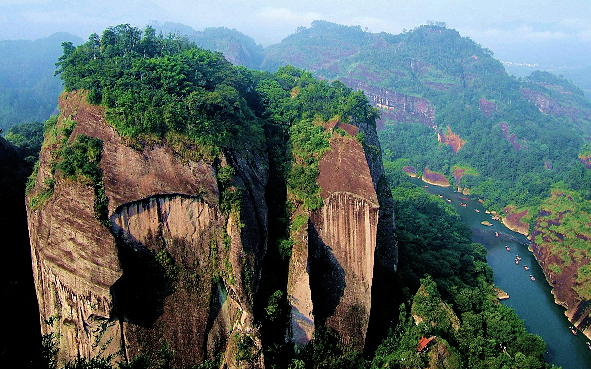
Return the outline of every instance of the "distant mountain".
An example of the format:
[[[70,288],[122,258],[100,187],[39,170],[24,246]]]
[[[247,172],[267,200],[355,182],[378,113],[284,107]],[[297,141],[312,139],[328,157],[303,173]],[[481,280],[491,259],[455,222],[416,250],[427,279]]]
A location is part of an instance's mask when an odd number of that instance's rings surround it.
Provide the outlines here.
[[[18,40],[0,41],[0,129],[5,129],[15,124],[33,121],[45,121],[57,107],[56,101],[63,88],[60,79],[54,76],[56,62],[63,51],[61,46],[62,42],[70,42],[77,44],[82,42],[82,38],[66,33],[56,33],[48,37],[34,41],[26,40]]]
[[[266,47],[262,68],[272,71],[287,63],[310,70],[319,78],[338,79],[351,88],[363,90],[380,112],[379,135],[387,168],[397,168],[421,175],[428,181],[451,185],[484,201],[486,207],[498,214],[509,227],[533,237],[532,247],[558,297],[569,309],[568,314],[574,324],[590,336],[588,303],[591,299],[591,277],[587,264],[591,257],[591,153],[591,104],[581,89],[566,79],[546,72],[536,72],[522,80],[508,75],[500,61],[493,58],[492,52],[454,30],[437,25],[424,25],[399,35],[367,33],[360,29],[316,20],[310,28],[301,28],[279,44]]]
[[[572,83],[581,88],[585,94],[588,99],[591,99],[591,65],[583,69],[563,71],[560,73],[566,78],[572,81]]]
[[[165,35],[170,34],[183,35],[200,47],[215,52],[221,52],[227,60],[236,65],[242,65],[248,68],[257,68],[263,60],[263,47],[259,45],[250,37],[236,30],[223,27],[206,28],[202,31],[196,31],[189,26],[178,23],[166,22],[162,24],[154,23],[153,26],[158,32],[162,32]]]

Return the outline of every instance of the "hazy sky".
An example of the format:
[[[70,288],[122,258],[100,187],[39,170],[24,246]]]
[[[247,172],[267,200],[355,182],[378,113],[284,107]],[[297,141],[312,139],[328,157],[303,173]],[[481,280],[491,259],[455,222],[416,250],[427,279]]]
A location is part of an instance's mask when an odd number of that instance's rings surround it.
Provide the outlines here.
[[[591,65],[591,0],[577,0],[546,1],[542,0],[403,0],[301,0],[297,1],[273,0],[77,0],[0,0],[0,39],[40,38],[59,31],[66,31],[85,38],[92,32],[100,33],[108,26],[127,23],[143,28],[150,21],[183,23],[198,30],[211,26],[224,26],[236,29],[254,38],[256,42],[265,45],[278,42],[295,31],[298,26],[309,26],[312,20],[321,19],[348,25],[359,25],[374,32],[400,33],[404,28],[411,29],[430,20],[443,22],[493,51],[500,60],[538,63],[559,62]]]

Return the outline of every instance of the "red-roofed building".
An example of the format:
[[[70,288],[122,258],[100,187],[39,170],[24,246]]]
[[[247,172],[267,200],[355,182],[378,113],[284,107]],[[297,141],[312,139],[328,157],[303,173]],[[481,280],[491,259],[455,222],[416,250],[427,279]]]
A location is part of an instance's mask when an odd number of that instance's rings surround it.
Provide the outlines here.
[[[420,339],[419,344],[417,348],[417,352],[423,352],[428,346],[436,337],[437,336],[433,336],[428,338],[423,337]]]

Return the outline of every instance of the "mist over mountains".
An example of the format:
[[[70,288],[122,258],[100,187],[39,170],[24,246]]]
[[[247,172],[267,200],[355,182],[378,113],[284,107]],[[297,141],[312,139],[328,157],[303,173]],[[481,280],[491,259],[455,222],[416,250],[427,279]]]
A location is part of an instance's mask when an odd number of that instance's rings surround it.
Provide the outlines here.
[[[81,43],[83,39],[68,33],[56,33],[36,41],[22,40],[10,40],[0,41],[0,95],[2,99],[0,111],[0,128],[6,129],[11,125],[28,121],[44,121],[56,108],[56,99],[62,88],[61,82],[53,75],[57,59],[61,54],[61,42],[71,42],[75,45]],[[496,58],[502,61],[507,72],[518,77],[525,77],[535,70],[545,70],[569,79],[588,96],[591,92],[591,66],[584,66],[589,59],[586,51],[576,47],[577,40],[573,36],[563,35],[562,39],[558,38],[547,40],[549,47],[540,49],[537,45],[524,46],[520,41],[513,44],[512,49],[499,52],[492,50]],[[237,30],[224,27],[212,27],[199,31],[181,23],[153,21],[149,23],[160,33],[183,35],[204,49],[220,52],[233,64],[255,69],[273,69],[266,57],[272,54],[279,44],[275,44],[264,47],[251,37]],[[551,38],[552,28],[548,26],[541,26],[537,31]],[[519,29],[518,24],[510,24],[504,28]],[[528,60],[543,60],[537,63],[527,63]],[[325,47],[320,41],[318,47]],[[304,30],[301,26],[297,31]]]

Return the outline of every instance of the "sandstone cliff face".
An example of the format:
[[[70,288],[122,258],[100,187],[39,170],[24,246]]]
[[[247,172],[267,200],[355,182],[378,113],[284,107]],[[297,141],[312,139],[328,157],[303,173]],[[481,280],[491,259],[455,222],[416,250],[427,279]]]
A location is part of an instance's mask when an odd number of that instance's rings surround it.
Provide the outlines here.
[[[341,137],[335,133],[330,140],[330,150],[323,155],[319,163],[320,172],[317,182],[322,190],[323,207],[311,214],[305,232],[302,236],[303,243],[298,242],[292,255],[288,291],[292,305],[292,331],[296,342],[304,343],[312,337],[311,321],[318,325],[327,325],[334,328],[346,344],[352,344],[358,349],[363,348],[371,306],[371,292],[379,206],[369,170],[361,144],[351,137]]]
[[[312,338],[314,326],[326,325],[335,329],[344,343],[358,349],[363,349],[366,340],[372,307],[376,302],[373,290],[375,268],[387,268],[394,274],[396,266],[396,243],[393,234],[394,223],[392,211],[388,212],[387,196],[383,196],[385,212],[381,211],[379,193],[382,189],[378,183],[384,178],[379,146],[374,146],[377,150],[369,153],[354,137],[333,134],[330,140],[330,148],[319,161],[319,174],[317,181],[322,191],[323,207],[310,214],[306,225],[291,237],[295,242],[290,263],[288,294],[292,309],[291,333],[296,344],[304,344]],[[366,145],[377,142],[375,127],[358,127],[366,136]],[[381,241],[382,251],[377,252]]]
[[[363,90],[372,104],[382,109],[382,115],[397,121],[406,122],[419,122],[434,128],[435,108],[431,102],[426,99],[403,94],[397,92],[371,86],[368,84],[357,80],[345,78],[341,80],[349,87],[355,90],[359,89]]]
[[[65,178],[56,170],[53,196],[42,207],[28,209],[34,272],[41,319],[56,318],[52,327],[43,324],[42,331],[59,331],[60,361],[80,355],[93,356],[100,352],[118,354],[120,359],[131,359],[141,353],[157,352],[166,341],[176,353],[176,364],[183,367],[226,351],[224,362],[229,367],[237,367],[234,336],[249,335],[254,343],[253,352],[260,348],[260,341],[253,326],[252,299],[260,274],[258,264],[265,252],[267,231],[264,192],[267,177],[264,154],[228,152],[220,156],[220,167],[231,165],[236,173],[232,180],[233,190],[241,192],[240,210],[222,214],[215,166],[208,162],[183,159],[165,144],[156,144],[139,151],[126,146],[115,130],[106,124],[102,108],[87,104],[83,94],[71,93],[60,98],[60,123],[66,117],[78,122],[68,140],[82,134],[103,140],[103,155],[100,165],[107,197],[111,227],[104,226],[95,218],[93,210],[94,192],[90,186]],[[42,189],[44,179],[50,176],[50,161],[56,159],[50,144],[42,150],[36,189],[29,195],[29,199]],[[249,365],[262,366],[262,354]]]
[[[527,88],[521,88],[521,96],[536,105],[541,112],[560,117],[567,117],[578,124],[581,121],[587,121],[591,120],[591,115],[588,110],[582,109],[576,105],[574,105],[570,102],[559,99],[556,99],[546,94]],[[542,84],[544,87],[556,90],[564,94],[565,92],[561,91],[562,87]]]

